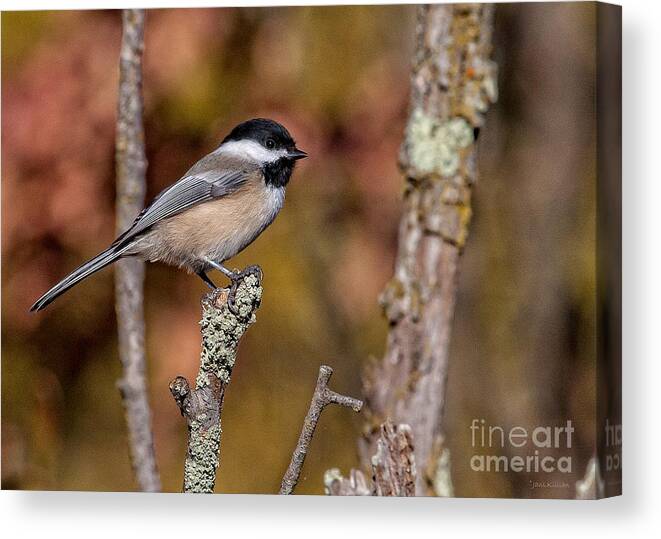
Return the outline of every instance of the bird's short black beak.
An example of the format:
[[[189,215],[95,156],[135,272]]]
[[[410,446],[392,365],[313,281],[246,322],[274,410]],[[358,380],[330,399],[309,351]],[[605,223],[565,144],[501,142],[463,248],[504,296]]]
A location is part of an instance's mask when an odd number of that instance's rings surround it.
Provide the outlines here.
[[[295,149],[288,151],[288,157],[293,160],[297,160],[302,159],[307,157],[308,155],[307,153],[297,148],[293,148]]]

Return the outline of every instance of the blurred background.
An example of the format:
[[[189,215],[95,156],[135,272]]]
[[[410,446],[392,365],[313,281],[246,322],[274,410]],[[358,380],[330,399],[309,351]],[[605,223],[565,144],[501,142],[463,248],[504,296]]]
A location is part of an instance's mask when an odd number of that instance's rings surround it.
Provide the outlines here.
[[[257,324],[246,334],[224,407],[221,465],[216,492],[276,493],[296,441],[321,362],[334,366],[333,387],[343,393],[360,396],[360,372],[365,359],[383,353],[387,328],[376,300],[392,271],[403,181],[397,170],[397,155],[406,119],[415,7],[362,7],[151,10],[147,11],[144,84],[149,199],[180,176],[192,163],[213,149],[235,123],[258,115],[284,123],[311,157],[299,165],[288,190],[284,211],[265,234],[230,264],[237,267],[258,262],[265,272],[264,297]],[[456,496],[570,496],[590,457],[595,439],[595,106],[595,7],[590,4],[503,4],[496,7],[494,56],[499,65],[500,98],[480,135],[480,181],[475,190],[473,227],[463,259],[452,347],[446,422]],[[112,242],[114,223],[114,138],[121,17],[118,11],[4,12],[2,16],[2,487],[21,489],[133,490],[121,401],[115,383],[121,372],[117,357],[112,270],[105,270],[72,290],[41,314],[28,314],[30,304],[65,274]],[[168,391],[168,381],[180,374],[193,379],[198,367],[201,280],[170,268],[150,264],[147,271],[146,306],[149,377],[157,456],[165,491],[180,491],[187,429]],[[529,474],[477,473],[470,471],[470,425],[474,417],[504,427],[575,424],[573,475],[552,477],[569,485],[531,490]],[[321,418],[297,493],[322,493],[325,469],[357,467],[356,442],[362,419],[342,408],[330,406]]]

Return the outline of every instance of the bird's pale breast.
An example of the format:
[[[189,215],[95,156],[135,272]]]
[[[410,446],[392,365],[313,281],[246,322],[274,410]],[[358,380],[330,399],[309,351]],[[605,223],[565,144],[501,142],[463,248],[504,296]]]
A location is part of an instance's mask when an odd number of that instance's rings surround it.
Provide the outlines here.
[[[158,261],[196,271],[205,267],[204,258],[207,257],[219,263],[234,256],[254,240],[274,219],[282,207],[284,200],[284,188],[272,188],[265,185],[260,174],[259,178],[251,179],[234,193],[194,207],[158,223],[135,246],[141,257],[151,261]]]

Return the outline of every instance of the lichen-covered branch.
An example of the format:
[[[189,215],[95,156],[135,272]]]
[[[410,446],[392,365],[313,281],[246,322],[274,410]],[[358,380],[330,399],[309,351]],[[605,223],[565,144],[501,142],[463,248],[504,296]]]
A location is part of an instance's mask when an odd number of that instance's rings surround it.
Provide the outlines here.
[[[156,464],[146,377],[143,301],[144,263],[136,259],[125,259],[117,262],[115,274],[119,356],[122,364],[122,376],[118,382],[126,417],[132,466],[141,491],[160,491],[161,486]],[[144,20],[144,11],[136,9],[123,10],[123,28],[120,57],[118,112],[116,138],[116,230],[118,234],[127,229],[143,207],[146,187],[145,177],[146,165],[144,142],[142,92],[142,63]]]
[[[255,313],[260,304],[262,295],[261,272],[248,274],[241,282],[236,290],[235,305],[238,314],[234,314],[227,305],[229,289],[219,289],[205,296],[202,302],[203,315],[201,322],[202,346],[200,358],[200,366],[196,380],[196,386],[193,390],[184,377],[179,376],[170,383],[170,390],[188,425],[189,436],[184,471],[183,491],[189,493],[213,493],[220,456],[221,432],[221,421],[224,397],[235,364],[239,342],[245,332],[256,320]]]
[[[496,97],[496,66],[490,59],[493,6],[486,4],[421,5],[418,9],[417,42],[411,77],[411,107],[400,159],[406,182],[403,213],[400,224],[394,275],[382,294],[381,302],[390,327],[384,359],[369,364],[363,377],[368,425],[360,446],[363,465],[368,469],[380,434],[380,425],[389,417],[396,423],[409,423],[415,442],[415,457],[418,464],[417,495],[433,494],[438,466],[448,459],[448,453],[442,454],[442,421],[445,404],[449,344],[455,304],[459,257],[466,241],[471,214],[471,190],[477,179],[476,160],[476,135],[484,121],[484,114]]]
[[[380,434],[376,444],[376,453],[371,457],[372,483],[369,482],[361,471],[352,469],[348,478],[343,477],[338,469],[327,470],[324,479],[326,494],[333,495],[355,496],[359,495],[376,496],[391,496],[406,497],[415,495],[415,485],[417,476],[411,430],[407,424],[394,425],[388,421],[380,427]]]
[[[283,478],[279,494],[287,495],[292,493],[299,479],[308,449],[321,414],[327,405],[334,404],[352,408],[356,412],[360,411],[363,405],[362,401],[334,392],[327,386],[333,371],[331,367],[322,364],[319,370],[318,378],[313,397],[300,434],[298,441],[287,470]]]

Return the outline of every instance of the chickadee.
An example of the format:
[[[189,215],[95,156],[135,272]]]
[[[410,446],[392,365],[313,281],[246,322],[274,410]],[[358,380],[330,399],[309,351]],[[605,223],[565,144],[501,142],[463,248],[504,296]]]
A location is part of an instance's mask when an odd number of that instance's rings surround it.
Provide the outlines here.
[[[213,268],[222,271],[235,285],[244,275],[230,271],[222,264],[253,242],[261,232],[271,224],[283,206],[286,188],[297,160],[304,158],[308,155],[297,148],[289,132],[277,122],[266,119],[252,119],[236,126],[216,150],[201,159],[178,181],[163,191],[138,215],[130,228],[123,233],[104,251],[72,272],[37,300],[30,310],[38,311],[85,278],[122,257],[135,256],[150,262],[161,262],[182,268],[201,277],[209,287],[216,288],[206,272]]]

